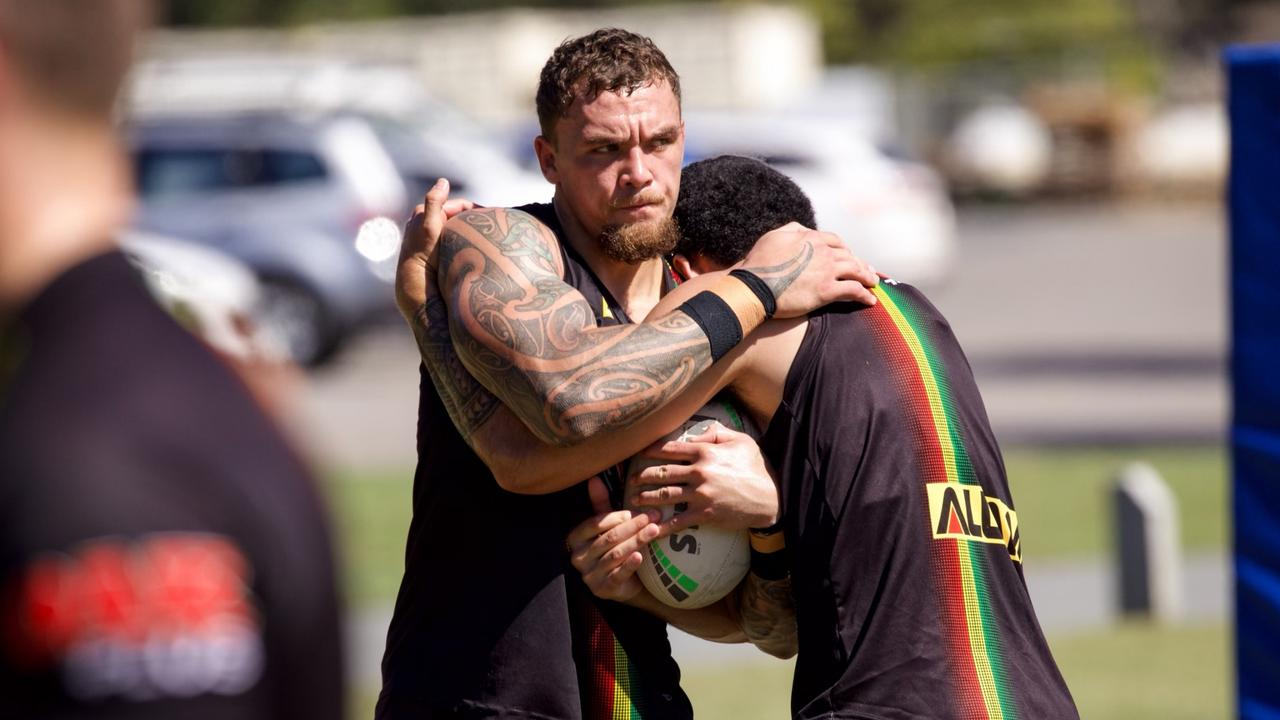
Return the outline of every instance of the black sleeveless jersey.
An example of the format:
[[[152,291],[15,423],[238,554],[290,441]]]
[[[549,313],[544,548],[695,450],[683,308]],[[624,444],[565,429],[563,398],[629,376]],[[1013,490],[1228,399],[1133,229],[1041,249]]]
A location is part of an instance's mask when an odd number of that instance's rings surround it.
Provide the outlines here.
[[[810,317],[806,335],[790,368],[781,402],[761,445],[779,472],[784,520],[798,618],[799,646],[791,708],[798,718],[1077,718],[1078,713],[1041,632],[1023,580],[1019,526],[1001,457],[967,360],[944,318],[916,289],[887,280],[876,291],[880,303],[872,307],[833,306]]]
[[[672,658],[664,622],[633,608],[593,597],[569,562],[564,542],[570,530],[593,513],[584,483],[543,497],[505,492],[455,429],[424,369],[421,374],[417,465],[404,576],[394,610],[382,666],[383,686],[376,713],[377,718],[526,718],[583,719],[692,717],[691,705],[679,686],[679,670]],[[578,289],[592,306],[600,326],[630,321],[583,261],[561,241],[566,282]],[[518,207],[536,217],[564,237],[551,204]]]

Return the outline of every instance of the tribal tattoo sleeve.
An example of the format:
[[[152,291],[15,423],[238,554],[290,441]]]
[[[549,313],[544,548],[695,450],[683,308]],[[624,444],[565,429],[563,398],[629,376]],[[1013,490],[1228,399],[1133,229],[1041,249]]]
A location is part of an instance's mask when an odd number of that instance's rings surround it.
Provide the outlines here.
[[[439,294],[433,290],[428,292],[425,303],[418,308],[410,323],[420,351],[420,355],[435,388],[452,421],[465,441],[473,446],[472,435],[493,413],[500,403],[498,399],[471,376],[459,358],[450,338],[447,310]]]
[[[626,428],[662,406],[711,365],[709,345],[703,331],[682,312],[673,312],[651,323],[599,327],[585,298],[561,278],[563,270],[556,239],[546,227],[525,212],[487,208],[463,213],[446,227],[440,249],[441,281],[455,348],[465,368],[519,417],[541,441],[558,446],[574,445],[603,427]],[[462,404],[459,411],[472,410],[472,405]],[[450,391],[473,398],[455,387]]]

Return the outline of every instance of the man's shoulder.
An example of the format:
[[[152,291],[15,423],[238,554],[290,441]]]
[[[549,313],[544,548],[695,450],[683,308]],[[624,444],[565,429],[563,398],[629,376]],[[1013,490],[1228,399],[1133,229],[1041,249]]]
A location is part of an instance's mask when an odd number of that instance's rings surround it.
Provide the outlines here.
[[[476,249],[490,255],[496,252],[518,267],[541,274],[545,272],[563,276],[568,250],[554,207],[547,202],[510,207],[479,207],[460,213],[449,220],[441,240],[440,256],[442,264],[447,266],[461,253]]]
[[[455,215],[447,222],[446,231],[444,239],[447,244],[450,236],[465,243],[473,243],[478,240],[500,241],[515,236],[527,236],[530,229],[549,243],[560,244],[562,229],[553,206],[547,202],[508,207],[488,207],[478,206]]]
[[[551,203],[531,203],[517,206],[502,208],[478,208],[470,212],[481,213],[481,217],[501,218],[508,227],[514,227],[521,224],[526,224],[540,230],[545,230],[544,235],[548,241],[560,244],[563,236],[562,227],[554,207]]]
[[[526,214],[551,229],[555,235],[559,235],[558,229],[559,223],[555,212],[554,207],[551,203],[530,203],[509,208],[507,210]]]
[[[906,319],[919,323],[926,323],[950,330],[950,323],[942,312],[930,299],[927,294],[918,287],[906,282],[897,280],[891,277],[882,277],[877,293],[883,299],[888,298],[892,305]]]
[[[23,356],[0,398],[0,425],[6,441],[0,443],[0,454],[17,454],[36,465],[68,467],[88,458],[87,448],[94,448],[100,462],[165,448],[202,463],[236,455],[226,448],[257,448],[274,440],[273,426],[231,368],[151,300],[142,287],[126,276],[106,272],[93,292],[49,298],[60,307],[49,307],[32,334]],[[63,313],[64,306],[76,306],[91,302],[94,312]]]

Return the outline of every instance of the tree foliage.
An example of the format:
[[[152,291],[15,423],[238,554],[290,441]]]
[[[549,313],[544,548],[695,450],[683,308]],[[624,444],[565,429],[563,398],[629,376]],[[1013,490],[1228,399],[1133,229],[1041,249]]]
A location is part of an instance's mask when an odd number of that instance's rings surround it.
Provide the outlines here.
[[[181,27],[286,26],[311,22],[378,18],[411,15],[423,15],[478,11],[509,7],[536,8],[598,8],[617,7],[636,4],[634,0],[217,0],[167,0],[165,16],[168,24]]]

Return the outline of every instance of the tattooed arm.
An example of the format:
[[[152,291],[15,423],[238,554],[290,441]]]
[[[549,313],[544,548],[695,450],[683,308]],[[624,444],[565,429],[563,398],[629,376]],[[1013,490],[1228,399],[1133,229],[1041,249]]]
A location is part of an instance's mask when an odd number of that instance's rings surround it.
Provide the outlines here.
[[[753,343],[744,343],[693,381],[665,406],[629,427],[610,427],[573,447],[552,447],[540,441],[502,402],[471,376],[450,339],[448,314],[436,288],[436,247],[447,219],[472,206],[466,201],[448,200],[448,184],[442,181],[433,188],[406,227],[396,284],[396,300],[418,343],[421,356],[436,389],[459,432],[493,472],[500,485],[511,491],[531,493],[551,492],[572,485],[638,452],[653,440],[672,431],[750,363],[744,356]],[[668,313],[684,300],[715,283],[711,276],[703,276],[679,287],[661,302],[654,315]],[[559,255],[548,253],[542,257],[558,259]],[[584,317],[592,317],[588,308],[583,308]]]
[[[723,643],[751,643],[767,654],[782,659],[793,657],[799,651],[794,601],[791,594],[790,576],[779,580],[764,580],[750,571],[736,589],[720,601],[697,609],[680,609],[663,604],[642,588],[625,602],[660,618],[687,633],[706,640]]]
[[[671,432],[731,381],[745,368],[747,344],[737,348],[694,381],[663,408],[627,428],[608,428],[575,446],[559,447],[546,444],[533,435],[516,415],[467,372],[450,340],[444,304],[434,291],[410,313],[410,321],[422,358],[437,391],[460,434],[492,472],[499,485],[510,491],[524,493],[546,493],[561,490],[637,454],[653,441]],[[679,288],[673,293],[673,302],[691,295],[706,282]]]
[[[413,333],[423,363],[443,404],[462,437],[470,444],[472,432],[486,422],[500,405],[497,399],[472,378],[458,359],[449,334],[446,310],[438,292],[435,247],[447,219],[472,208],[474,204],[466,200],[448,198],[449,186],[447,180],[438,179],[405,226],[397,268],[394,300]]]
[[[405,229],[396,281],[396,301],[415,337],[424,364],[440,398],[462,437],[488,466],[501,486],[514,492],[543,493],[562,489],[632,456],[655,439],[673,430],[736,374],[741,361],[741,347],[690,384],[686,391],[659,411],[626,429],[610,428],[573,447],[554,447],[541,442],[503,403],[468,373],[450,339],[447,312],[436,287],[435,248],[446,219],[471,206],[465,201],[447,200],[448,184],[442,182],[434,186]],[[702,279],[676,289],[664,302],[673,307],[708,284]]]
[[[777,579],[765,579],[749,571],[737,591],[729,596],[730,611],[735,617],[747,640],[768,654],[784,659],[794,656],[798,650],[798,637],[792,586],[790,575]]]
[[[592,311],[582,295],[562,280],[563,270],[556,240],[547,227],[521,211],[488,209],[465,212],[448,222],[441,240],[439,277],[454,345],[462,364],[543,442],[563,446],[576,444],[607,429],[625,428],[650,415],[686,389],[711,366],[709,344],[701,328],[679,309],[638,324],[596,328]],[[778,317],[796,316],[837,299],[863,299],[866,266],[850,256],[836,237],[794,227],[775,231],[764,237],[743,264],[764,279],[778,298]],[[761,259],[782,259],[765,266]],[[740,318],[751,313],[737,308]]]

